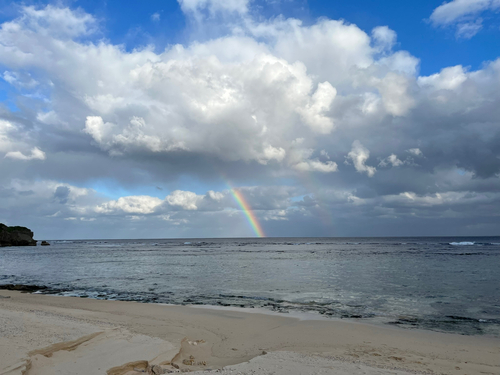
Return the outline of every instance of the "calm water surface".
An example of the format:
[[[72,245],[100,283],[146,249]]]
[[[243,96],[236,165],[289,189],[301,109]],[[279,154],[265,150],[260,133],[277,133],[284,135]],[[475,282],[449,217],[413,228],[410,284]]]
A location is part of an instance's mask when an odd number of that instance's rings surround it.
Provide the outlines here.
[[[0,284],[35,284],[49,286],[51,294],[70,295],[97,298],[180,304],[195,304],[244,307],[261,307],[285,313],[292,311],[305,311],[332,317],[381,322],[411,328],[420,328],[469,334],[486,334],[500,337],[500,237],[454,238],[285,238],[239,239],[50,241],[52,245],[47,247],[0,248]]]

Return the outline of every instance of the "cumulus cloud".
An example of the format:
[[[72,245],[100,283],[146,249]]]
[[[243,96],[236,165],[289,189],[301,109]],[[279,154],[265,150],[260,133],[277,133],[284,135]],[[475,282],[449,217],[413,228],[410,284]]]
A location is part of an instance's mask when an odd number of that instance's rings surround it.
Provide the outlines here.
[[[122,214],[147,215],[153,214],[157,216],[161,216],[168,215],[169,218],[173,218],[178,213],[195,211],[206,212],[222,211],[228,209],[235,210],[240,210],[240,208],[233,199],[229,190],[217,191],[210,190],[205,193],[200,195],[190,191],[174,190],[163,199],[157,197],[145,195],[137,196],[127,196],[121,197],[115,200],[108,200],[102,203],[92,207],[80,208],[80,212],[85,212],[88,214],[118,215]],[[237,189],[255,209],[266,211],[271,211],[288,207],[292,204],[290,200],[297,189],[282,187],[243,187]],[[62,192],[56,191],[57,196]]]
[[[88,116],[85,122],[85,127],[84,132],[90,134],[100,147],[104,150],[108,151],[112,155],[120,155],[126,152],[131,152],[142,149],[153,152],[168,151],[175,149],[184,149],[182,142],[174,145],[163,142],[158,136],[145,134],[146,125],[144,119],[139,117],[132,117],[127,125],[119,132],[113,132],[117,128],[116,124],[110,123],[104,123],[103,119],[99,116]]]
[[[444,68],[438,73],[428,76],[422,76],[418,78],[419,85],[424,86],[432,86],[439,90],[443,89],[450,90],[454,90],[458,88],[466,81],[467,77],[465,70],[461,65],[456,65],[458,66]]]
[[[208,26],[224,17],[226,29],[200,38],[196,33],[189,43],[170,45],[160,52],[153,45],[129,50],[100,37],[105,30],[95,17],[82,11],[58,6],[21,7],[19,16],[0,25],[0,61],[6,88],[21,104],[17,112],[0,106],[0,177],[0,204],[7,220],[21,210],[40,226],[43,220],[55,220],[66,229],[83,221],[105,237],[104,229],[143,228],[145,234],[162,227],[161,235],[196,235],[201,228],[207,228],[207,235],[247,234],[244,220],[237,224],[238,208],[228,191],[219,189],[223,175],[241,188],[260,218],[270,225],[270,233],[294,234],[296,228],[308,228],[308,220],[329,217],[324,211],[335,212],[347,234],[355,214],[369,220],[413,217],[422,218],[420,225],[427,228],[425,218],[446,215],[463,218],[461,229],[473,218],[495,223],[490,207],[498,208],[497,194],[500,171],[499,92],[500,60],[492,60],[475,71],[460,65],[447,67],[426,76],[419,76],[419,58],[399,48],[396,32],[383,25],[367,32],[349,22],[323,18],[308,24],[293,18],[278,17],[265,19],[249,1],[181,1],[185,14]],[[437,11],[438,25],[465,25],[478,20],[474,11],[447,18]],[[460,196],[466,203],[451,199],[442,203],[436,196],[445,197]],[[165,196],[155,197],[156,185],[171,193]],[[185,232],[162,232],[170,224]],[[190,191],[193,184],[201,187],[206,194]],[[115,190],[127,193],[108,197]],[[48,185],[40,187],[34,176]],[[487,202],[474,209],[473,202]],[[82,186],[99,186],[82,191]],[[39,159],[44,163],[23,162]],[[342,167],[344,161],[355,167]]]
[[[365,172],[369,177],[373,177],[376,172],[376,168],[365,164],[369,157],[370,153],[368,149],[361,144],[359,140],[355,140],[352,145],[352,149],[351,150],[346,157],[346,161],[350,160],[358,172],[361,173]]]
[[[145,116],[118,117],[116,121],[105,121],[106,117],[116,118],[116,114],[126,111],[132,104],[129,99],[107,95],[86,96],[85,102],[98,116],[86,116],[84,132],[89,133],[100,148],[114,154],[131,153],[139,150],[155,152],[166,152],[182,150],[193,153],[208,153],[225,160],[253,160],[264,164],[272,160],[282,162],[292,141],[287,134],[290,129],[296,127],[298,132],[327,134],[333,130],[333,122],[328,112],[337,91],[328,83],[320,83],[314,92],[312,80],[301,63],[292,64],[268,54],[255,56],[252,60],[228,65],[215,57],[205,58],[195,58],[188,56],[157,63],[147,62],[129,72],[131,84],[141,92],[142,99],[134,104],[146,112]],[[183,51],[171,51],[176,55]]]
[[[176,207],[177,206],[183,209],[190,210],[198,210],[197,203],[204,197],[199,196],[192,192],[176,190],[171,195],[167,196],[165,200],[172,206]]]
[[[162,200],[158,198],[149,196],[128,196],[124,197],[121,197],[117,200],[110,201],[96,207],[95,210],[98,213],[112,213],[118,211],[124,212],[128,214],[148,214],[153,212],[157,207],[161,205]]]
[[[17,25],[21,25],[27,29],[40,35],[53,36],[63,39],[72,38],[78,36],[87,35],[92,33],[96,30],[97,24],[96,19],[91,15],[81,10],[71,10],[68,8],[48,5],[44,8],[37,8],[34,6],[27,6],[23,7],[23,12],[21,17],[14,23],[7,23],[3,25],[8,28],[11,27],[15,29]]]
[[[374,45],[376,49],[380,52],[391,51],[394,45],[396,44],[397,36],[396,32],[392,30],[387,26],[377,26],[372,31],[372,36]]]
[[[407,114],[409,110],[413,108],[415,104],[415,101],[410,92],[410,87],[411,83],[410,79],[401,74],[390,72],[382,79],[373,78],[374,86],[378,88],[381,95],[383,104],[387,112],[395,116],[403,116]]]
[[[42,9],[25,7],[20,18],[4,24],[0,33],[1,46],[15,45],[4,50],[2,62],[18,70],[41,69],[52,84],[47,89],[61,91],[61,96],[54,96],[53,109],[64,100],[62,96],[71,93],[73,111],[53,110],[36,115],[40,122],[67,128],[69,124],[91,136],[94,145],[113,156],[124,156],[133,154],[182,152],[212,156],[227,161],[254,161],[260,164],[291,166],[298,165],[290,159],[290,150],[297,135],[307,138],[310,145],[314,145],[316,135],[332,134],[336,129],[335,108],[338,97],[335,84],[345,88],[359,81],[355,74],[349,81],[349,72],[358,70],[365,84],[375,88],[374,101],[379,98],[387,113],[397,116],[406,115],[415,103],[409,91],[409,78],[396,73],[385,74],[381,66],[374,65],[377,51],[372,48],[370,37],[356,26],[333,20],[321,20],[316,25],[304,26],[297,20],[276,20],[269,23],[244,23],[248,36],[226,36],[203,43],[196,42],[187,46],[176,45],[159,55],[148,49],[125,52],[110,44],[69,42],[64,38],[90,34],[95,26],[93,17],[80,11],[72,13],[64,37],[48,37],[48,32],[60,17],[70,10],[50,6]],[[185,11],[202,8],[238,10],[244,12],[248,4],[244,2],[195,1],[181,3]],[[373,30],[374,43],[383,47],[385,52],[383,65],[388,66],[396,34],[386,27]],[[333,171],[334,163],[322,164],[299,161],[299,169]],[[81,71],[55,69],[51,55],[68,66],[82,66]],[[93,56],[91,65],[84,64],[85,56]],[[256,36],[269,40],[267,44],[256,42]],[[45,32],[33,33],[32,29],[40,30],[45,27]],[[42,24],[41,15],[50,13],[45,20]],[[365,71],[370,65],[373,72]]]
[[[327,134],[331,132],[334,125],[333,120],[324,114],[329,110],[334,99],[337,93],[336,89],[328,82],[324,82],[319,84],[317,89],[310,101],[310,103],[303,108],[298,108],[304,121],[314,130],[319,133]]]

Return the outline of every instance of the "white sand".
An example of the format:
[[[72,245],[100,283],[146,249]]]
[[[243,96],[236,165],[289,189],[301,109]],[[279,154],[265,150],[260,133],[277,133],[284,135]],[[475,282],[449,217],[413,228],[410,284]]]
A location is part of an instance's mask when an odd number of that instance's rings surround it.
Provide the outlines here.
[[[379,368],[368,366],[362,363],[351,362],[330,357],[310,354],[302,354],[291,352],[275,352],[254,358],[248,362],[241,364],[225,367],[220,374],[234,375],[245,374],[266,375],[270,374],[281,375],[297,374],[306,375],[326,374],[345,375],[359,374],[376,375],[399,375],[422,374],[429,374],[429,372],[409,372],[399,369]],[[206,371],[197,371],[192,374],[207,374]]]
[[[18,292],[0,291],[0,303],[0,375],[48,375],[95,374],[130,375],[153,369],[164,371],[198,371],[193,373],[205,373],[217,371],[223,374],[399,374],[418,373],[453,374],[500,374],[500,340],[495,338],[463,336],[372,325],[346,321],[302,320],[281,316],[233,311],[112,301],[102,301],[68,297],[59,297],[24,294]]]

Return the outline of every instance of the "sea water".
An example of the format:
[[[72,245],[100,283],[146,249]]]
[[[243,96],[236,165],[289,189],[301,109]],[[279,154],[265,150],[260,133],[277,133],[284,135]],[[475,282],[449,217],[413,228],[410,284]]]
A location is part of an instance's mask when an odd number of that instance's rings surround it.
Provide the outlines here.
[[[189,305],[209,305],[268,309],[279,313],[304,312],[324,317],[349,319],[473,335],[484,334],[500,337],[500,237],[455,238],[288,238],[112,240],[52,241],[50,246],[0,248],[0,284],[32,284],[48,286],[44,293],[92,298]]]

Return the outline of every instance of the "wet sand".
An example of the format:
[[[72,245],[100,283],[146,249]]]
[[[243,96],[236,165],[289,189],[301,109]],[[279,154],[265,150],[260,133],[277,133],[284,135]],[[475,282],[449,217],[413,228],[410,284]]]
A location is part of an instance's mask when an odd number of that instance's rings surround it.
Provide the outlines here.
[[[191,371],[195,373],[219,372],[225,374],[404,374],[414,373],[435,374],[500,374],[500,339],[482,336],[465,336],[366,324],[360,322],[336,320],[305,320],[274,314],[249,313],[241,311],[88,299],[27,294],[11,291],[0,291],[0,375],[93,374],[126,375],[145,373],[162,373]]]

